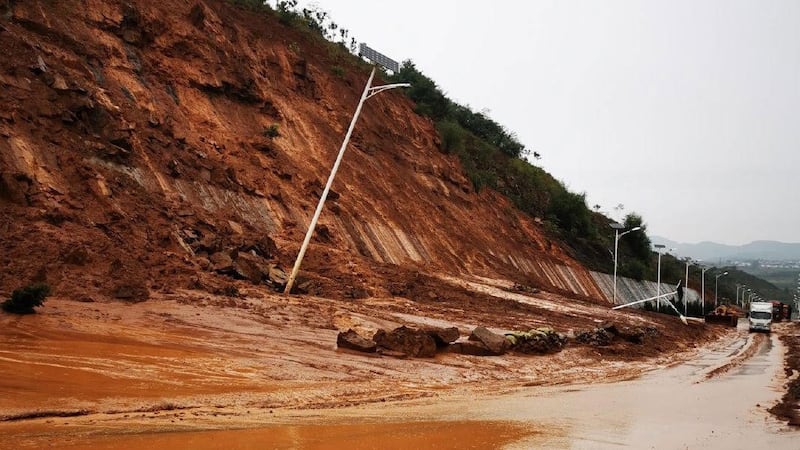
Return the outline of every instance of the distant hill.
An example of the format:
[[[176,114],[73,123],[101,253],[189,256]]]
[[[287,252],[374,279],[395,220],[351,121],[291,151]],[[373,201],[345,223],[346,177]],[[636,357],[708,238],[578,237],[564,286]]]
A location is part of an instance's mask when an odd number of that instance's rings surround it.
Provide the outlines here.
[[[800,260],[800,243],[787,243],[762,240],[739,246],[733,246],[707,241],[694,244],[676,242],[669,239],[653,235],[650,240],[655,244],[663,244],[670,248],[677,249],[674,253],[680,256],[686,256],[711,262],[722,259],[727,260]]]

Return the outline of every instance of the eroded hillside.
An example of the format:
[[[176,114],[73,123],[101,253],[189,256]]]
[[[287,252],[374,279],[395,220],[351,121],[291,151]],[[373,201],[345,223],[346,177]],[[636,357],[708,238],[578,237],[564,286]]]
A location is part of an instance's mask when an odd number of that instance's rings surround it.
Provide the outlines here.
[[[291,267],[371,67],[339,47],[267,14],[240,9],[226,1],[0,0],[0,297],[32,281],[47,281],[54,295],[32,315],[0,314],[0,433],[9,437],[0,448],[103,448],[137,440],[133,447],[171,447],[138,439],[189,431],[273,426],[257,445],[298,446],[296,428],[288,429],[285,442],[279,425],[348,417],[352,407],[375,403],[374,418],[385,418],[384,405],[406,401],[432,402],[449,397],[475,398],[534,386],[621,380],[692,357],[699,344],[727,334],[694,321],[686,325],[668,315],[608,309],[609,276],[591,273],[565,253],[565,245],[548,239],[537,221],[518,212],[507,199],[487,189],[476,193],[456,157],[442,152],[433,122],[414,113],[415,105],[397,90],[383,93],[367,101],[303,266],[298,286],[306,295],[277,295],[282,271]],[[341,336],[373,337],[417,332],[432,326],[452,335],[442,346],[426,333],[429,352],[402,352],[384,342],[379,353],[357,353],[340,344]],[[196,445],[183,435],[174,448],[222,443],[203,434]],[[499,346],[467,340],[476,333]],[[639,294],[652,286],[630,282]]]
[[[0,290],[6,293],[32,279],[45,279],[60,295],[78,298],[114,297],[136,299],[182,287],[227,293],[231,277],[260,282],[270,264],[290,268],[368,74],[368,66],[306,32],[282,25],[275,18],[242,10],[222,1],[4,1],[0,1],[0,105],[0,191],[2,259]],[[577,297],[606,301],[587,271],[541,232],[539,225],[492,191],[475,192],[454,157],[442,154],[432,122],[413,113],[413,104],[398,92],[386,92],[366,104],[303,267],[306,291],[335,298],[413,294],[419,271],[502,275],[526,284]]]

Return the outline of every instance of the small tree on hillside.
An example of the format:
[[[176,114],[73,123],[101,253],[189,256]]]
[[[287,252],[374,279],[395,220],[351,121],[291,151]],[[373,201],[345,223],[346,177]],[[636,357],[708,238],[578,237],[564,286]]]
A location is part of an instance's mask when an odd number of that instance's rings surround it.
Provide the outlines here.
[[[11,298],[3,302],[0,306],[6,312],[17,314],[34,314],[34,308],[43,305],[45,299],[50,293],[50,288],[47,284],[41,283],[37,283],[13,291]]]
[[[642,261],[648,261],[651,253],[651,243],[647,233],[647,227],[641,216],[635,213],[628,213],[624,220],[624,228],[629,229],[637,227],[642,227],[639,231],[632,233],[625,238],[624,243],[635,257]]]

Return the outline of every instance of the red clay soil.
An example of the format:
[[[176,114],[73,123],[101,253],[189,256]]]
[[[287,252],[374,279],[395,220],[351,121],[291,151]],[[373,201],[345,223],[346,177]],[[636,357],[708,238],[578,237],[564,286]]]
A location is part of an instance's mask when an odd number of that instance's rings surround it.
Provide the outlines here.
[[[0,281],[0,298],[33,281],[46,281],[55,294],[35,316],[0,315],[3,348],[0,360],[0,412],[7,430],[14,419],[67,416],[139,426],[144,419],[202,427],[233,416],[223,427],[248,426],[281,409],[309,409],[439,395],[442,390],[494,391],[511,386],[628,378],[686,356],[696,345],[727,332],[644,312],[614,312],[587,271],[541,231],[539,224],[492,191],[475,193],[456,159],[440,152],[433,123],[413,112],[414,105],[397,91],[380,94],[366,105],[303,266],[304,296],[280,296],[262,279],[250,280],[254,268],[291,266],[370,69],[333,44],[324,44],[312,35],[218,0],[30,1],[0,0]],[[352,328],[363,334],[403,324],[457,326],[465,337],[478,324],[501,331],[547,326],[563,332],[591,329],[604,321],[654,328],[659,334],[642,345],[619,341],[605,347],[573,345],[553,356],[485,358],[448,354],[429,360],[404,360],[336,351],[336,332]],[[231,270],[231,260],[250,263],[248,270]],[[270,138],[263,132],[275,124],[280,135]],[[552,280],[568,276],[572,290]]]
[[[491,395],[525,386],[602,382],[633,378],[647,371],[690,358],[696,345],[729,330],[692,324],[688,328],[673,317],[620,313],[598,305],[572,305],[574,309],[546,311],[504,300],[502,289],[493,297],[476,292],[473,300],[413,301],[397,297],[344,300],[274,295],[241,283],[241,293],[236,298],[182,290],[167,296],[156,294],[150,301],[124,306],[114,302],[83,303],[59,297],[49,299],[37,314],[25,316],[0,315],[0,416],[0,430],[11,433],[24,429],[30,435],[74,433],[79,429],[167,430],[251,427],[268,422],[294,420],[305,411],[414,399],[434,400],[460,394]],[[600,321],[654,327],[659,333],[640,344],[618,341],[604,348],[570,342],[560,353],[544,356],[508,354],[500,357],[482,357],[440,352],[435,358],[405,359],[340,350],[335,347],[337,331],[351,329],[370,337],[378,328],[391,329],[400,325],[458,326],[463,340],[476,325],[486,325],[499,332],[547,325],[565,333],[595,326]],[[531,302],[566,301],[550,293],[527,297]]]
[[[244,11],[222,1],[7,1],[0,2],[0,43],[4,53],[0,66],[0,205],[2,209],[0,294],[33,280],[47,280],[59,294],[77,298],[144,297],[150,292],[200,286],[212,291],[225,291],[225,280],[208,280],[209,258],[219,252],[249,251],[266,237],[278,244],[268,253],[258,251],[257,258],[288,268],[292,263],[369,70],[334,44],[327,45],[306,32],[284,26],[271,16]],[[475,193],[455,158],[439,153],[434,124],[413,112],[412,102],[394,91],[372,98],[365,108],[304,265],[317,293],[336,298],[387,294],[394,282],[382,264],[460,273],[506,274],[543,288],[552,285],[541,273],[520,274],[519,261],[538,261],[569,266],[579,271],[587,298],[604,298],[585,271],[531,221],[494,192]],[[276,124],[280,135],[270,139],[263,131]],[[344,76],[331,73],[334,66],[345,67]]]
[[[786,353],[784,369],[788,380],[785,386],[786,391],[778,404],[769,409],[770,412],[782,419],[786,420],[788,424],[796,427],[800,425],[800,323],[794,322],[789,324],[781,325],[784,333],[780,337],[781,341],[786,347]]]

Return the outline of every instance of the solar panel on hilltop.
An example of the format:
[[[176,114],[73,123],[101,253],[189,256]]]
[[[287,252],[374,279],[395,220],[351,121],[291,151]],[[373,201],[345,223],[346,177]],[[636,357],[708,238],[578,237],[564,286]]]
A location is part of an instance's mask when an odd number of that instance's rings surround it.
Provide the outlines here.
[[[366,58],[375,63],[379,64],[385,68],[395,73],[399,72],[399,64],[395,61],[388,57],[370,48],[365,44],[361,42],[359,49],[359,55]]]

